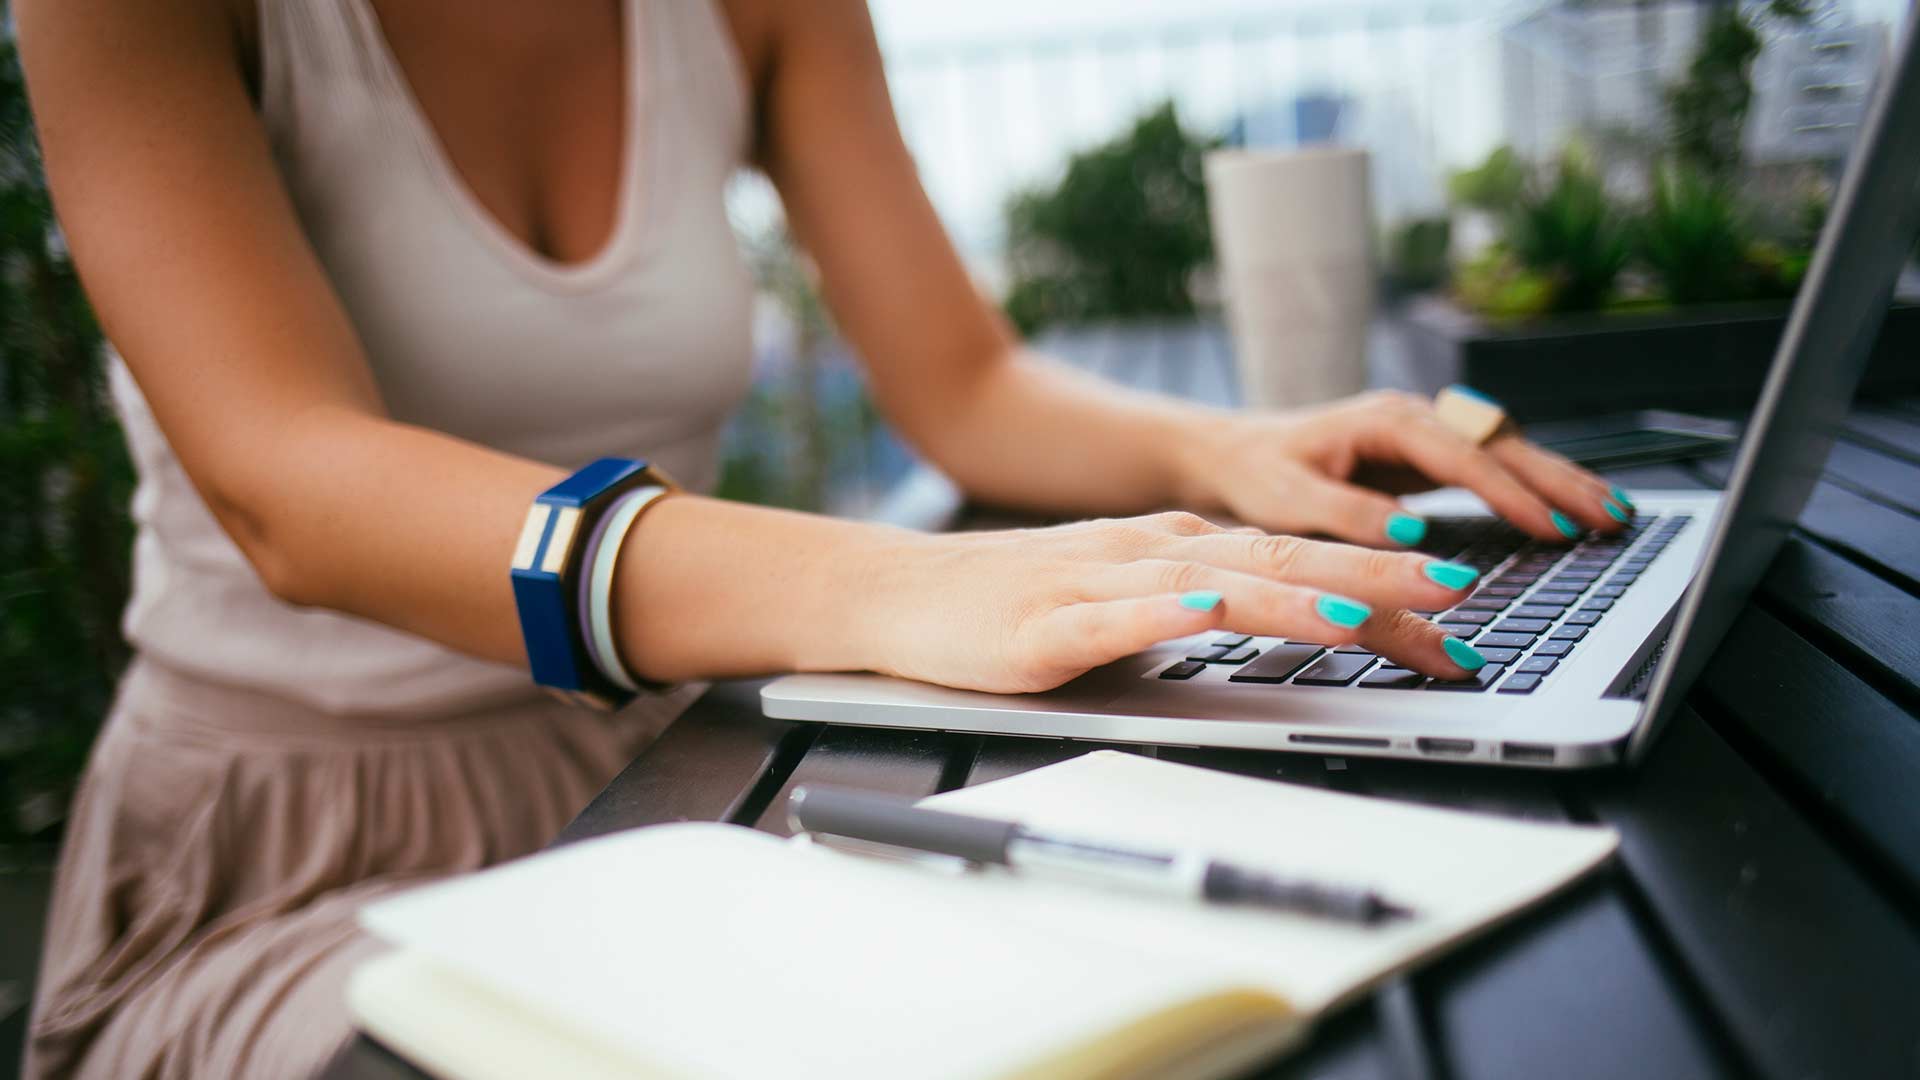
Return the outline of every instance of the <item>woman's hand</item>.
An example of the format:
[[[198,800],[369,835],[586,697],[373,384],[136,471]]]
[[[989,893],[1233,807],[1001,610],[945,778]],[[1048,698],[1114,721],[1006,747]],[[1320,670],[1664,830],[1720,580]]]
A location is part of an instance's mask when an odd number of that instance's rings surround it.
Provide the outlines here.
[[[901,536],[862,577],[876,617],[861,619],[862,665],[889,674],[955,687],[1001,692],[1039,691],[1059,685],[1085,671],[1165,640],[1213,629],[1333,644],[1358,643],[1401,664],[1443,678],[1461,678],[1485,663],[1473,649],[1406,609],[1440,611],[1462,600],[1478,576],[1472,568],[1416,555],[1220,528],[1190,513],[1166,513],[1145,517],[1087,522],[1045,529],[990,533]]]
[[[1501,435],[1480,447],[1440,423],[1428,399],[1384,390],[1293,413],[1248,413],[1210,422],[1184,463],[1185,488],[1201,507],[1218,506],[1243,521],[1274,532],[1319,533],[1370,546],[1414,546],[1425,536],[1425,522],[1403,511],[1391,496],[1450,484],[1474,491],[1496,512],[1529,535],[1548,540],[1574,539],[1586,531],[1617,532],[1634,511],[1624,493],[1570,462],[1515,435]]]

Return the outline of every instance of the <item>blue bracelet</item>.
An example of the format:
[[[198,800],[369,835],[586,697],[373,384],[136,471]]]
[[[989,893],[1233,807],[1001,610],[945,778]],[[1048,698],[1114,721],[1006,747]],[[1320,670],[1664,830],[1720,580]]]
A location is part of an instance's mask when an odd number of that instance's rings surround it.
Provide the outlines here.
[[[674,489],[670,480],[643,461],[610,457],[592,462],[541,494],[530,508],[514,552],[511,576],[524,642],[534,681],[569,702],[601,710],[617,709],[635,696],[604,677],[595,665],[581,631],[576,602],[587,538],[605,509],[623,493],[648,484]]]

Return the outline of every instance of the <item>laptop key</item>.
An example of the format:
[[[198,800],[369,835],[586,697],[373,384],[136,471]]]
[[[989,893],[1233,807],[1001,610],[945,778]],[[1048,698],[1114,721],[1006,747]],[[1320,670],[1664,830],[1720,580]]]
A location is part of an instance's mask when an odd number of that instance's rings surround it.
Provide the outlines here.
[[[1462,641],[1471,640],[1486,628],[1480,625],[1459,623],[1438,623],[1439,628]]]
[[[1508,618],[1491,627],[1492,631],[1498,633],[1512,633],[1535,634],[1545,631],[1551,624],[1551,620],[1530,618]]]
[[[1515,608],[1509,613],[1512,617],[1555,620],[1565,613],[1566,607],[1562,605],[1547,605],[1527,603]]]
[[[1166,667],[1159,675],[1159,679],[1184,680],[1189,679],[1205,670],[1206,665],[1200,661],[1184,660]]]
[[[1591,625],[1597,622],[1602,616],[1604,612],[1584,609],[1568,616],[1566,621],[1568,625]]]
[[[1416,689],[1428,678],[1419,672],[1403,668],[1385,666],[1365,676],[1357,685],[1364,688],[1407,690]]]
[[[1557,666],[1559,659],[1553,656],[1536,655],[1528,658],[1520,663],[1517,671],[1523,673],[1542,675],[1549,673]]]
[[[1499,688],[1499,693],[1526,694],[1532,692],[1538,685],[1542,678],[1541,674],[1525,673],[1516,673],[1508,678]]]
[[[1479,625],[1487,624],[1497,617],[1495,612],[1480,610],[1460,610],[1456,609],[1442,616],[1440,621],[1448,623]]]
[[[1216,638],[1209,643],[1214,646],[1232,649],[1239,648],[1251,644],[1253,637],[1246,635],[1229,635]]]
[[[1597,598],[1588,599],[1582,606],[1582,611],[1593,611],[1604,612],[1609,610],[1615,602],[1612,598]]]
[[[1578,601],[1579,595],[1573,592],[1557,591],[1544,591],[1535,594],[1529,598],[1531,602],[1543,604],[1569,606]]]
[[[1579,641],[1588,631],[1588,627],[1575,625],[1563,625],[1550,633],[1550,639],[1557,640]]]
[[[1256,659],[1233,672],[1229,677],[1229,681],[1273,684],[1283,682],[1326,650],[1320,645],[1297,643],[1287,643],[1271,647]]]
[[[1562,657],[1570,651],[1574,645],[1573,641],[1561,639],[1544,641],[1532,652],[1535,657]]]
[[[1429,690],[1448,690],[1468,692],[1480,692],[1486,690],[1499,676],[1505,669],[1504,665],[1489,663],[1464,680],[1446,680],[1434,679],[1424,687]]]
[[[1295,685],[1314,686],[1345,686],[1361,674],[1372,662],[1372,656],[1337,653],[1327,655],[1311,665],[1293,680]]]
[[[1368,647],[1355,644],[1351,644],[1338,647],[1333,651],[1343,654],[1358,654],[1371,656],[1373,653]]]
[[[1627,586],[1610,584],[1601,586],[1593,590],[1593,595],[1598,598],[1617,598],[1625,593]]]
[[[1219,660],[1233,650],[1226,647],[1218,646],[1203,646],[1187,656],[1186,661],[1205,663]]]
[[[1497,648],[1525,649],[1534,642],[1535,635],[1528,633],[1500,632],[1490,632],[1480,638],[1476,647],[1491,646]]]
[[[1488,647],[1476,646],[1477,650],[1488,662],[1506,664],[1512,663],[1519,658],[1521,654],[1520,650],[1509,648]]]
[[[1456,605],[1456,610],[1467,610],[1497,612],[1503,610],[1515,602],[1513,597],[1485,597],[1477,595]]]

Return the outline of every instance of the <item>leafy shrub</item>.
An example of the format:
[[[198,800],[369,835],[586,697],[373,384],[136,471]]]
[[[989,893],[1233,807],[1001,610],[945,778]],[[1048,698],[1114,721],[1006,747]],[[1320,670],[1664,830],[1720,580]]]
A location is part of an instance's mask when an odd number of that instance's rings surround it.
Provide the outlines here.
[[[1453,204],[1499,214],[1508,213],[1520,203],[1529,183],[1531,172],[1528,166],[1510,146],[1503,145],[1495,148],[1480,166],[1454,172],[1448,179],[1448,199]]]
[[[1742,135],[1753,94],[1751,69],[1764,44],[1755,20],[1757,16],[1802,22],[1810,16],[1805,0],[1771,0],[1760,16],[1746,12],[1739,3],[1719,4],[1711,13],[1685,80],[1667,90],[1667,105],[1670,141],[1681,163],[1722,179],[1735,173],[1742,160]]]
[[[1755,239],[1751,216],[1731,183],[1684,164],[1669,164],[1656,175],[1649,207],[1638,229],[1638,249],[1666,300],[1676,303],[1726,302],[1790,295],[1805,269],[1805,255],[1796,258],[1780,245]]]
[[[1007,206],[1007,258],[1015,278],[1005,303],[1010,318],[1027,334],[1049,323],[1156,315],[1185,316],[1195,311],[1189,281],[1212,257],[1202,159],[1219,142],[1186,132],[1169,101],[1146,113],[1123,136],[1072,156],[1061,180],[1052,187],[1016,193]]]
[[[1388,233],[1384,256],[1386,285],[1395,292],[1406,293],[1432,289],[1444,283],[1448,272],[1448,258],[1451,239],[1451,223],[1446,217],[1410,219]]]
[[[1521,266],[1552,281],[1551,311],[1572,311],[1597,309],[1609,298],[1614,284],[1631,251],[1628,222],[1609,195],[1599,173],[1586,153],[1571,147],[1562,155],[1549,186],[1523,194],[1509,221],[1506,239]]]
[[[16,54],[10,42],[0,42],[0,843],[46,832],[61,816],[65,793],[78,773],[128,653],[117,627],[127,591],[131,529],[126,515],[133,474],[106,395],[98,329],[55,229]]]

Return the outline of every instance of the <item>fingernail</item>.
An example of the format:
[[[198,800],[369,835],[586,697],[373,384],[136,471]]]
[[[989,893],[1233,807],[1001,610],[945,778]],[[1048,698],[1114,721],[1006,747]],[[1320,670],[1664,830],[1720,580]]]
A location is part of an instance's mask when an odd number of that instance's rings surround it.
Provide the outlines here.
[[[1494,406],[1499,407],[1500,403],[1486,394],[1475,389],[1462,384],[1452,384],[1448,389],[1473,398]]]
[[[1618,522],[1623,523],[1628,522],[1630,516],[1628,512],[1611,499],[1603,500],[1603,506],[1607,513]]]
[[[1552,511],[1551,519],[1554,526],[1562,535],[1569,539],[1577,538],[1581,533],[1581,529],[1570,519],[1559,511]]]
[[[1424,574],[1432,581],[1450,589],[1459,590],[1467,588],[1480,576],[1479,571],[1468,565],[1444,561],[1429,561],[1423,567]]]
[[[1443,639],[1443,647],[1449,658],[1460,667],[1468,671],[1476,671],[1485,666],[1487,660],[1480,652],[1458,638],[1450,636]]]
[[[1357,628],[1371,616],[1371,609],[1368,605],[1352,599],[1332,594],[1323,594],[1315,600],[1316,610],[1321,617],[1332,624],[1345,629]]]
[[[1385,529],[1386,536],[1394,542],[1403,546],[1411,547],[1421,542],[1427,533],[1427,524],[1424,519],[1404,513],[1396,512],[1389,516]]]
[[[1212,590],[1195,590],[1181,595],[1178,602],[1183,607],[1194,611],[1207,612],[1214,610],[1221,602],[1223,598],[1220,592]]]
[[[1624,490],[1618,487],[1613,487],[1610,492],[1613,500],[1630,513],[1636,509],[1636,505]]]

